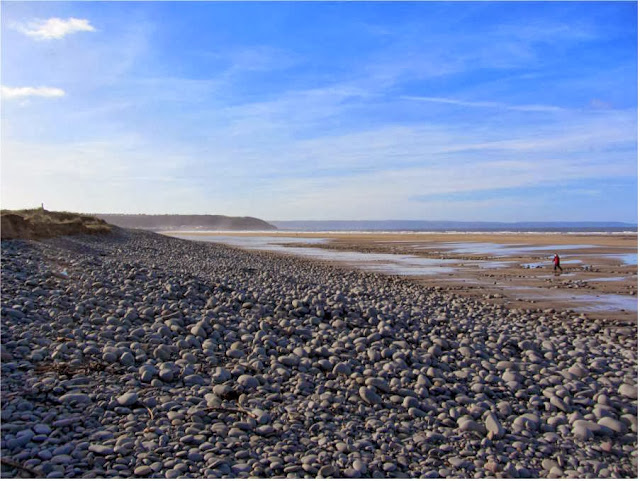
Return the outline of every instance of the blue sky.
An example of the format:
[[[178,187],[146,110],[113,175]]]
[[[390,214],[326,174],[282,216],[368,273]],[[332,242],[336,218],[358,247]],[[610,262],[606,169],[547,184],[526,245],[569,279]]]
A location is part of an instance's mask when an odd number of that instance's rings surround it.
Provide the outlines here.
[[[155,213],[205,213],[255,216],[267,219],[415,219],[487,221],[637,221],[637,5],[632,2],[414,2],[332,3],[100,2],[2,2],[2,207],[19,208],[45,203],[47,208],[92,212]]]

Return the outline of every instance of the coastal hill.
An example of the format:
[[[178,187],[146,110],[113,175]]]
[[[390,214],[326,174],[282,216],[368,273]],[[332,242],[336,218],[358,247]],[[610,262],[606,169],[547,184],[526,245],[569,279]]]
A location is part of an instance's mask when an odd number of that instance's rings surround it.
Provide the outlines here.
[[[132,214],[94,214],[98,217],[113,225],[126,228],[133,228],[157,231],[166,230],[178,230],[182,229],[197,230],[277,230],[276,227],[260,219],[252,217],[232,217],[221,215],[154,215]]]
[[[66,235],[87,234],[103,234],[111,231],[111,227],[103,220],[89,215],[67,212],[55,212],[39,208],[35,209],[11,210],[1,210],[1,239],[40,239]]]

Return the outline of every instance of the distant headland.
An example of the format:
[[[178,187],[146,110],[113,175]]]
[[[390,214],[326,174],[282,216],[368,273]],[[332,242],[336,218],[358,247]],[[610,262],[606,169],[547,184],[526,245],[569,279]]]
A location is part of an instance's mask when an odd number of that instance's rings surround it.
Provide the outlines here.
[[[186,229],[193,230],[228,230],[232,231],[243,230],[278,230],[274,225],[254,217],[233,217],[221,215],[166,215],[128,214],[93,214],[97,217],[113,225],[125,228],[133,228],[157,231]]]

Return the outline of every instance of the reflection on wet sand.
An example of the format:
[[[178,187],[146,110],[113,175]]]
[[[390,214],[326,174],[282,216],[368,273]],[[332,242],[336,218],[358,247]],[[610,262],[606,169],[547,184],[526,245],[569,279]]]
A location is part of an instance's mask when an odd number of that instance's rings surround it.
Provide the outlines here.
[[[584,313],[597,312],[608,314],[614,313],[637,312],[637,266],[637,252],[628,252],[628,247],[619,245],[604,247],[605,243],[544,243],[549,238],[523,238],[523,243],[500,243],[501,238],[497,237],[488,242],[444,242],[427,239],[418,242],[415,238],[406,241],[373,236],[369,242],[343,235],[338,238],[326,233],[317,233],[317,237],[310,235],[241,235],[198,232],[191,233],[169,233],[185,239],[222,243],[244,249],[274,252],[337,263],[384,274],[414,277],[428,285],[440,286],[467,295],[480,295],[486,298],[498,298],[511,307],[523,307],[530,303],[540,307],[552,306]],[[561,275],[552,272],[550,258],[555,251],[560,253],[564,269]]]

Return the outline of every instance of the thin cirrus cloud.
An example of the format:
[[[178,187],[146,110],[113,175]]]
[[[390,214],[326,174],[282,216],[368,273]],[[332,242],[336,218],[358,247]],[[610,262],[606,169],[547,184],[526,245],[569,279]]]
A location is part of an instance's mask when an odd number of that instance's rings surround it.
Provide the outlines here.
[[[51,87],[15,87],[1,86],[1,96],[5,99],[23,99],[31,97],[56,98],[65,96],[65,91],[59,88]]]
[[[60,39],[68,35],[79,32],[93,32],[97,30],[90,24],[89,20],[70,17],[69,19],[53,18],[33,21],[26,24],[16,24],[15,28],[22,33],[28,36],[41,40],[45,40]]]
[[[531,112],[558,112],[566,110],[560,107],[544,105],[513,105],[497,102],[468,101],[450,98],[413,96],[404,96],[401,98],[408,100],[454,105],[463,107],[480,108],[494,108],[518,111]]]

